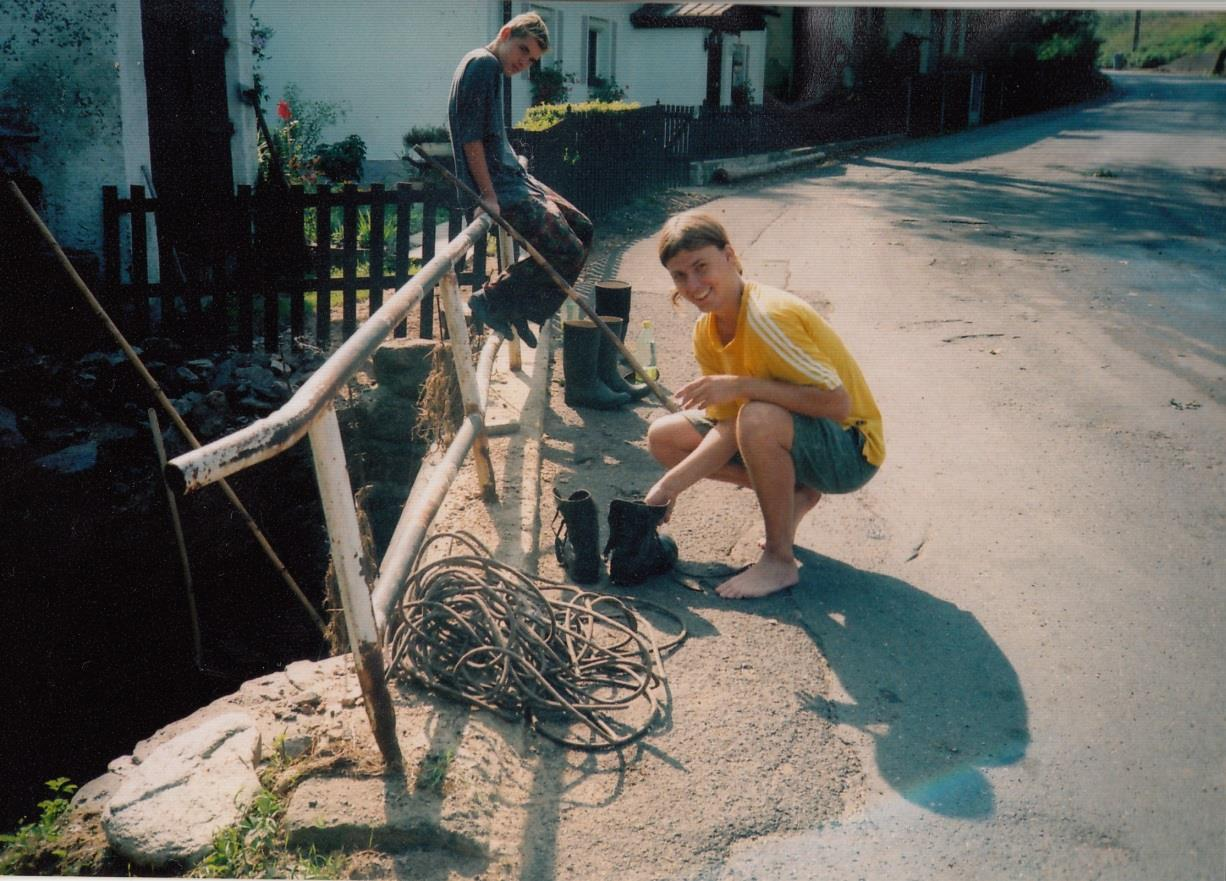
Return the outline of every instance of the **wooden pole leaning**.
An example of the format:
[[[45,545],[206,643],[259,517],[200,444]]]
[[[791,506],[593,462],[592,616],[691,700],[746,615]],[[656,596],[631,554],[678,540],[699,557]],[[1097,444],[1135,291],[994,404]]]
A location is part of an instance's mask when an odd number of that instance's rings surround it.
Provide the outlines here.
[[[172,521],[185,589],[192,632],[194,659],[197,670],[204,671],[201,635],[190,562],[174,492],[164,478],[167,460],[159,422],[154,408],[147,408],[147,415],[160,466],[161,480],[166,494],[168,506]]]
[[[7,184],[9,191],[35,226],[79,291],[151,391],[159,404],[183,436],[194,449],[202,447],[199,442],[126,339],[68,259],[54,236],[13,181],[9,180]],[[326,636],[326,624],[305,595],[274,550],[244,505],[224,479],[218,482],[228,499],[278,573],[312,618],[322,634]]]
[[[512,247],[511,240],[505,229],[498,227],[498,248],[499,258],[498,262],[500,271],[508,269],[512,262]],[[508,366],[511,371],[517,372],[522,370],[522,356],[521,345],[518,335],[513,330],[512,339],[508,341]]]
[[[477,377],[471,359],[471,345],[460,302],[458,281],[455,271],[446,274],[437,287],[443,300],[445,317],[447,323],[453,364],[460,388],[465,418],[476,415],[480,418],[480,426],[473,443],[474,460],[483,499],[488,502],[497,501],[497,492],[488,438],[484,425],[485,414],[481,400]]]
[[[651,378],[635,356],[618,336],[600,317],[595,310],[554,268],[533,245],[471,188],[433,157],[427,154],[418,144],[413,149],[423,160],[475,200],[499,227],[505,230],[526,249],[535,262],[542,267],[554,282],[606,336],[638,376],[644,380],[655,397],[669,412],[679,412],[680,408],[670,393],[658,381]]]

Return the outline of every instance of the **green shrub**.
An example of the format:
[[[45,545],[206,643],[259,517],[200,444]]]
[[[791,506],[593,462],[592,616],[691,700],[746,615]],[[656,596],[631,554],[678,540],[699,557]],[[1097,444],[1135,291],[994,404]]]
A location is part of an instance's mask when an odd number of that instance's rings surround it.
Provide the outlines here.
[[[556,61],[548,66],[541,65],[533,69],[530,74],[531,104],[564,104],[569,100],[570,88],[577,81],[574,73],[563,73],[560,61]]]
[[[449,142],[450,138],[448,130],[445,126],[416,126],[411,128],[404,134],[403,141],[406,151],[411,151],[412,147],[420,143],[439,142]]]
[[[1149,50],[1143,50],[1129,55],[1128,63],[1130,67],[1145,69],[1152,69],[1166,65],[1172,59],[1164,52]]]
[[[625,97],[625,89],[619,86],[615,78],[611,77],[607,80],[596,76],[589,84],[589,97],[591,101],[606,103],[613,103],[622,101]]]
[[[542,131],[559,123],[569,113],[589,113],[593,112],[616,113],[639,109],[641,105],[637,102],[610,102],[591,101],[575,104],[547,104],[531,106],[527,110],[523,119],[514,127],[526,131]]]
[[[341,874],[345,860],[344,854],[320,855],[313,847],[307,852],[289,850],[283,825],[284,803],[268,789],[262,789],[243,818],[235,825],[219,831],[214,837],[211,852],[190,872],[193,877],[218,878],[296,877],[335,878]]]
[[[316,164],[318,171],[334,183],[355,182],[361,178],[366,151],[364,140],[358,134],[352,134],[343,140],[335,143],[318,146],[315,151]]]
[[[26,874],[32,870],[37,871],[40,858],[60,835],[60,820],[69,809],[71,797],[78,787],[63,776],[46,782],[46,786],[51,790],[53,797],[39,802],[40,815],[37,821],[23,825],[14,833],[0,835],[0,874]],[[52,851],[53,856],[62,857],[64,853]]]

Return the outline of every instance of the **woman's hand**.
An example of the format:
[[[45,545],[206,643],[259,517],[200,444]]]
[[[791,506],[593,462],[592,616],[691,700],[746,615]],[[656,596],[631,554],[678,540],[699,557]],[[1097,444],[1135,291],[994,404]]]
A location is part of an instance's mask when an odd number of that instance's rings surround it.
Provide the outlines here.
[[[675,393],[676,400],[686,409],[703,409],[710,406],[715,406],[733,401],[744,396],[741,388],[743,377],[732,375],[705,375],[692,380],[679,388]]]

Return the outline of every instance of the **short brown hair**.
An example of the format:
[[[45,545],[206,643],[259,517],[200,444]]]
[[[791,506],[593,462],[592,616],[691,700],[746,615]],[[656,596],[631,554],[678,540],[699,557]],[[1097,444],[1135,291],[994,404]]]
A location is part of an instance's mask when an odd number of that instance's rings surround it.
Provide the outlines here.
[[[716,218],[706,212],[691,210],[673,216],[666,221],[660,232],[658,243],[658,253],[661,264],[666,266],[668,262],[680,252],[697,250],[707,246],[714,246],[722,250],[731,244],[725,228]],[[743,273],[743,267],[739,258],[734,249],[732,260],[738,273]],[[674,291],[673,302],[677,302],[679,292]]]
[[[531,37],[537,41],[543,52],[549,50],[550,40],[548,26],[538,13],[529,11],[516,16],[503,25],[503,29],[509,29],[509,38],[524,37]]]

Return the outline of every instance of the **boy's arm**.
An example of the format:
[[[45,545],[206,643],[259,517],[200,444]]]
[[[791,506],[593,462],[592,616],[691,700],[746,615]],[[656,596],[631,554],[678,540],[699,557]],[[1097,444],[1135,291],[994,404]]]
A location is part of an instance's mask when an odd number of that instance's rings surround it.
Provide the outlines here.
[[[493,186],[485,156],[484,146],[480,139],[462,144],[462,148],[469,171],[482,197],[496,213],[501,211],[496,192]]]
[[[650,489],[644,499],[648,505],[670,504],[678,495],[698,481],[707,477],[729,462],[737,451],[735,425],[732,420],[718,422],[705,434],[697,447],[684,459],[663,475]]]
[[[844,386],[827,389],[811,385],[801,385],[780,380],[723,374],[702,376],[677,389],[676,398],[683,408],[711,407],[739,399],[764,401],[776,404],[790,411],[812,417],[829,418],[839,423],[850,415],[851,399]]]

